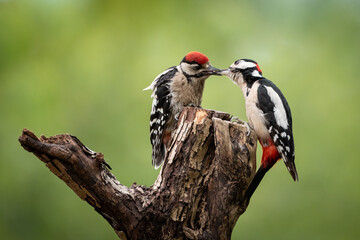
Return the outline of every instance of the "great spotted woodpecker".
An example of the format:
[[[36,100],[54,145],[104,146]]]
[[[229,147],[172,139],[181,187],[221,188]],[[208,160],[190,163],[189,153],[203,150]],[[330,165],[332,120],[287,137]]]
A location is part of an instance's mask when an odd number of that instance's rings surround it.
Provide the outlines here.
[[[262,147],[263,153],[260,166],[255,175],[246,193],[249,200],[266,173],[278,160],[282,158],[294,181],[298,181],[298,176],[294,161],[295,157],[294,146],[294,140],[292,130],[292,118],[290,108],[284,96],[278,87],[268,79],[264,78],[258,65],[255,61],[247,59],[241,59],[234,62],[229,68],[221,72],[222,75],[226,75],[236,84],[241,88],[245,99],[246,109],[246,114],[249,121],[257,135],[260,143]]]
[[[200,52],[189,52],[182,60],[178,66],[174,66],[169,68],[156,77],[149,87],[143,90],[153,90],[151,97],[153,98],[152,107],[150,118],[150,139],[152,146],[152,164],[157,169],[163,162],[172,133],[176,128],[177,121],[179,116],[182,111],[183,107],[188,106],[200,107],[205,81],[211,75],[216,75],[219,70],[211,66],[208,58]]]

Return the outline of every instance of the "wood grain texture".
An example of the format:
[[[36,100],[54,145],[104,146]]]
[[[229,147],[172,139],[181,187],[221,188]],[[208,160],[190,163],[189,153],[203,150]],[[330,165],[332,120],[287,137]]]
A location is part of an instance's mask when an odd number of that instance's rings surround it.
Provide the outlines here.
[[[238,218],[246,209],[248,203],[244,199],[244,194],[255,172],[256,166],[256,136],[252,130],[248,136],[246,127],[237,123],[230,123],[230,114],[197,108],[185,108],[179,118],[178,127],[173,135],[164,164],[154,184],[149,187],[134,184],[130,187],[122,185],[108,169],[103,154],[92,152],[75,137],[67,134],[47,138],[42,135],[39,139],[30,131],[25,129],[19,140],[24,149],[36,155],[57,176],[62,180],[82,199],[88,203],[111,224],[118,236],[122,239],[230,239],[232,231]]]

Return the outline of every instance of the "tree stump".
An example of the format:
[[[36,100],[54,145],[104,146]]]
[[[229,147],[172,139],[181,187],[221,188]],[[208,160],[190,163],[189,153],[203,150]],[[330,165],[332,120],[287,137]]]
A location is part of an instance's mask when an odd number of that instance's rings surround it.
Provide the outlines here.
[[[246,127],[242,124],[230,122],[230,114],[197,108],[185,108],[179,118],[178,127],[173,135],[165,161],[155,183],[149,187],[134,184],[130,187],[123,186],[108,169],[102,154],[91,151],[75,137],[67,134],[54,136],[47,138],[42,135],[39,139],[30,131],[25,128],[19,140],[24,149],[35,154],[57,176],[62,180],[82,199],[88,203],[107,220],[121,239],[230,239],[232,231],[238,218],[246,209],[248,203],[244,198],[244,194],[256,170],[256,148],[257,140],[256,135],[252,130],[248,136]]]

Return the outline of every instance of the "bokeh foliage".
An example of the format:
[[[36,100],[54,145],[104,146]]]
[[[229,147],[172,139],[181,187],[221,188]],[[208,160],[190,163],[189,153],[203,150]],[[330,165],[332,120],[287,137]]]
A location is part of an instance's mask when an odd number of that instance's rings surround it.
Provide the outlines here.
[[[360,2],[355,0],[339,1],[288,1],[284,0],[266,1],[138,1],[4,0],[0,1],[0,238],[9,240],[22,239],[117,239],[116,235],[106,221],[47,170],[41,162],[21,148],[17,140],[23,127],[47,136],[63,133],[70,133],[77,136],[92,149],[103,152],[114,173],[122,183],[128,186],[135,182],[149,186],[155,181],[158,172],[151,167],[151,148],[149,140],[149,116],[151,105],[150,92],[142,92],[161,71],[178,63],[187,52],[194,50],[206,53],[215,67],[225,68],[238,58],[250,58],[257,60],[265,76],[272,80],[282,89],[292,109],[296,152],[296,162],[301,182],[295,184],[281,161],[268,174],[255,194],[247,211],[239,220],[233,234],[234,239],[358,239],[360,218],[360,161],[359,157],[360,85],[357,73],[360,60]],[[246,120],[242,95],[239,89],[226,78],[212,77],[207,81],[202,107],[228,112]]]

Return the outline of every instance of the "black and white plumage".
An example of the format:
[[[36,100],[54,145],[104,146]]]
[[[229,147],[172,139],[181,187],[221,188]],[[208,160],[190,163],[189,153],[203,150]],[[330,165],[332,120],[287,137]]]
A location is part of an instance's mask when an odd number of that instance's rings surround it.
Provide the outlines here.
[[[277,149],[281,155],[286,165],[289,162],[294,162],[295,155],[294,142],[292,130],[292,120],[291,111],[289,106],[285,98],[279,88],[273,83],[267,79],[259,79],[259,86],[257,90],[258,94],[258,106],[265,115],[266,122],[266,126],[271,137]],[[297,177],[293,176],[295,181]]]
[[[152,146],[152,163],[155,168],[158,168],[163,163],[167,149],[167,145],[170,141],[172,132],[176,129],[177,120],[184,106],[200,106],[204,87],[205,81],[210,75],[215,75],[218,69],[212,67],[207,57],[201,53],[197,52],[189,52],[182,60],[178,66],[171,67],[156,77],[149,87],[148,87],[143,90],[152,90],[152,94],[151,97],[153,98],[152,107],[150,118],[150,139]]]
[[[242,89],[245,100],[247,117],[254,129],[262,146],[263,150],[261,165],[248,189],[248,197],[250,197],[258,185],[265,174],[278,160],[282,158],[289,172],[295,181],[299,180],[294,160],[295,156],[294,141],[292,129],[292,120],[291,111],[287,101],[278,87],[268,79],[264,78],[258,65],[255,61],[248,59],[241,59],[236,61],[227,69],[222,71],[222,74],[227,76]]]

